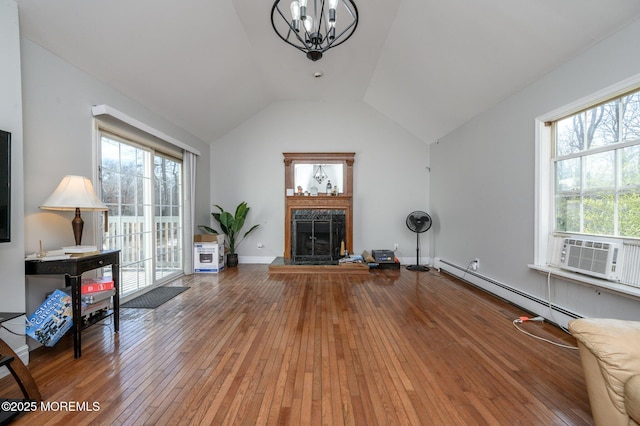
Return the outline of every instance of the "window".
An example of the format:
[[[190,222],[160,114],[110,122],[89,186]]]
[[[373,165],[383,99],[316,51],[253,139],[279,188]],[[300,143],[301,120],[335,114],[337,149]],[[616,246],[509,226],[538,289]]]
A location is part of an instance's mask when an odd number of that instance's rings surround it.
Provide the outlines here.
[[[640,238],[640,91],[636,90],[551,122],[551,141],[553,196],[554,232],[582,233],[591,235]]]
[[[535,118],[535,168],[536,198],[534,258],[530,267],[547,275],[591,286],[595,285],[616,292],[634,297],[640,296],[640,270],[637,266],[640,253],[640,73],[577,101]],[[578,272],[574,272],[566,257],[566,238],[572,239],[576,233],[575,240],[585,241],[585,247],[596,247],[602,243],[607,252],[606,275],[599,274],[598,261],[582,263],[582,253]],[[596,251],[585,250],[585,257],[591,255],[596,256]]]
[[[155,151],[149,146],[100,129],[99,137],[101,198],[108,208],[108,229],[103,236],[103,246],[107,249],[121,249],[120,269],[121,273],[121,295],[126,296],[180,274],[183,270],[183,248],[182,167],[181,160]]]

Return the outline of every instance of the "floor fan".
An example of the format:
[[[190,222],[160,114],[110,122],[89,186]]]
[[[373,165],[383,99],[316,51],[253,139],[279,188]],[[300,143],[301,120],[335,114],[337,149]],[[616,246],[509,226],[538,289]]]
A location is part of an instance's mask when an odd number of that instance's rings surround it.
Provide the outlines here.
[[[416,233],[416,264],[407,266],[408,270],[421,272],[428,271],[428,267],[420,265],[419,258],[419,235],[422,233],[427,231],[432,226],[432,219],[425,211],[414,211],[407,216],[406,223],[407,227],[413,232]]]

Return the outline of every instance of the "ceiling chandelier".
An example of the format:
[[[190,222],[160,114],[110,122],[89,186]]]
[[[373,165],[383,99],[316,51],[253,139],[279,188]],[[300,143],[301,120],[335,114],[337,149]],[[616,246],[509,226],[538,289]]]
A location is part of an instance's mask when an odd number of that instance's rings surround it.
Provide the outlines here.
[[[353,0],[293,0],[289,5],[285,6],[286,13],[280,7],[281,0],[275,0],[271,14],[271,20],[274,30],[283,41],[306,53],[307,58],[316,61],[322,58],[324,52],[333,47],[340,45],[352,36],[358,24],[358,13],[357,8]],[[283,4],[288,4],[286,0]]]
[[[321,184],[323,180],[327,178],[327,175],[322,167],[322,165],[318,165],[318,166],[313,176],[316,181],[320,184]]]

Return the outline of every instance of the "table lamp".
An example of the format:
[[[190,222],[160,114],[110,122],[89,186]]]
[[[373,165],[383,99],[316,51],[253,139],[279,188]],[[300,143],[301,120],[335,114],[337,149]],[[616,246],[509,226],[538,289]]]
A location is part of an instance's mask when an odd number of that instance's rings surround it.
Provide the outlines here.
[[[96,195],[92,184],[88,178],[80,176],[66,175],[62,180],[56,189],[39,208],[47,210],[70,211],[75,211],[75,216],[72,222],[72,226],[76,245],[81,245],[82,234],[84,223],[81,217],[80,210],[91,211],[107,211],[108,209]]]

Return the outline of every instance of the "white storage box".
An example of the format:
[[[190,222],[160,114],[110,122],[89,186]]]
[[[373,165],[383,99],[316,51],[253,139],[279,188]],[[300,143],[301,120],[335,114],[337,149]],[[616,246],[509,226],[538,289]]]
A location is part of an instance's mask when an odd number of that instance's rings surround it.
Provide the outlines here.
[[[199,273],[218,273],[224,269],[224,248],[223,244],[211,242],[194,243],[194,272]]]

